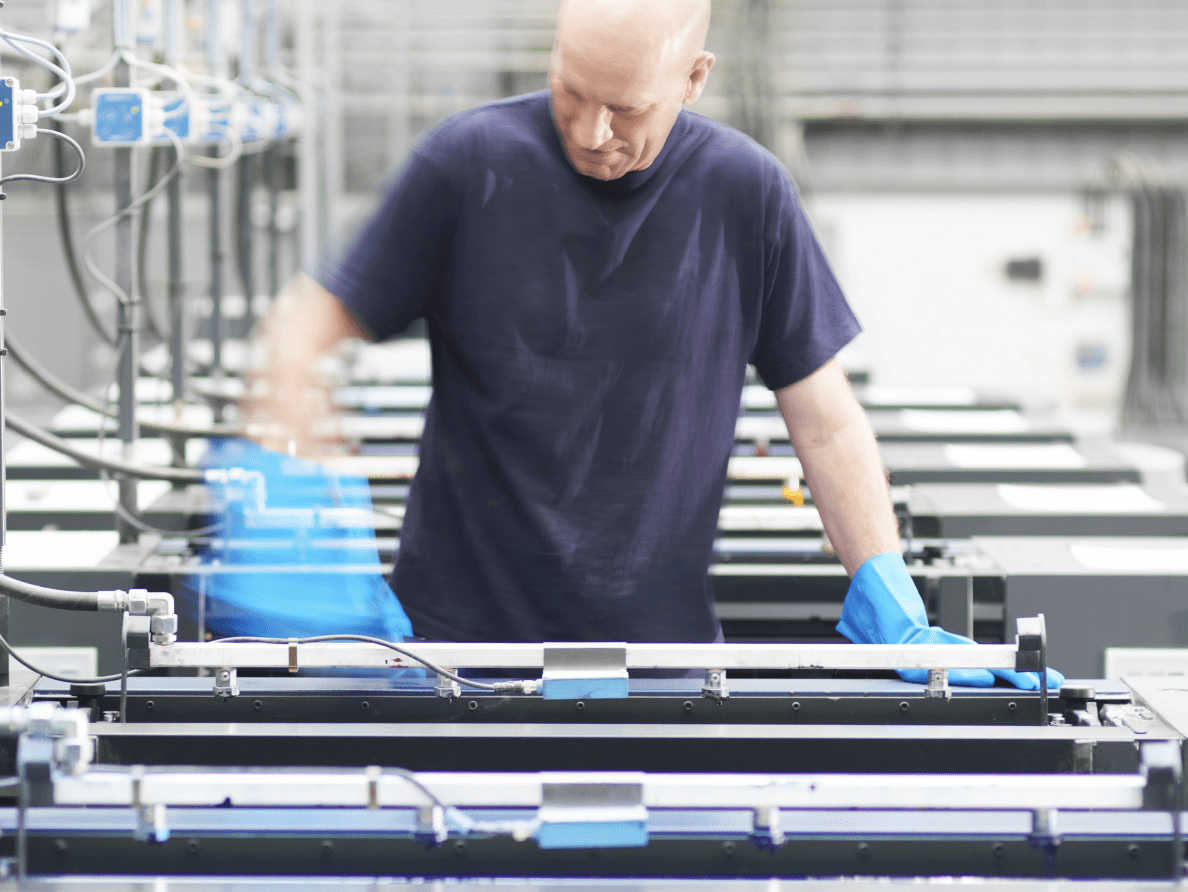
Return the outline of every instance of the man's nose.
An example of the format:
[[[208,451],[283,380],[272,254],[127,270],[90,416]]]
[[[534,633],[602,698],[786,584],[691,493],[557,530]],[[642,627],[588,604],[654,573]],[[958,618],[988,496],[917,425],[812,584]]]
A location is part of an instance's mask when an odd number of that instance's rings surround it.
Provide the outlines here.
[[[573,135],[574,140],[582,149],[596,150],[612,139],[613,133],[611,126],[612,113],[607,106],[591,106],[580,111],[574,122]]]

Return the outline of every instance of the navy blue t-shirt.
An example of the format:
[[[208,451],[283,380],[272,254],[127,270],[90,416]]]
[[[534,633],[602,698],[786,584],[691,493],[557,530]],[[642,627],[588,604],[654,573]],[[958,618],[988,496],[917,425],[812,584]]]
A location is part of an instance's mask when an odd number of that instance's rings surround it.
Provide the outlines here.
[[[710,594],[708,572],[747,362],[751,362],[772,390],[796,382],[828,362],[860,330],[800,206],[794,186],[776,159],[743,134],[684,110],[651,167],[605,183],[577,174],[563,155],[545,91],[455,114],[423,139],[376,214],[323,282],[379,340],[399,333],[418,317],[427,318],[434,384],[391,583],[420,637],[465,641],[711,641],[721,632]]]

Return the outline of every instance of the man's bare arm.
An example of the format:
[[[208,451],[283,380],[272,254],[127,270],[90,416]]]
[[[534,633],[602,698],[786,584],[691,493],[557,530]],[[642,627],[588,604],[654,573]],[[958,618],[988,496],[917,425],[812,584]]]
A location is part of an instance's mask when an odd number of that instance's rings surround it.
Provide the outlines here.
[[[839,362],[832,360],[812,375],[778,391],[775,395],[827,534],[851,577],[866,560],[875,555],[899,550],[898,531],[874,434],[864,410],[853,395]]]
[[[261,326],[258,337],[261,367],[253,377],[247,403],[249,435],[260,444],[278,451],[316,451],[314,428],[331,414],[329,392],[319,373],[320,360],[345,338],[370,337],[337,297],[302,272],[288,284],[278,297]]]

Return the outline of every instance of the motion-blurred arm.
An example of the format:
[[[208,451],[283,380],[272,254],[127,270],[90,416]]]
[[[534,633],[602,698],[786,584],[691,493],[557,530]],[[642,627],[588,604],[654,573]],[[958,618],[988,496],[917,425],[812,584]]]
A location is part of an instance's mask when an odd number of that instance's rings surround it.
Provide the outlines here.
[[[261,326],[257,339],[260,367],[252,377],[245,406],[249,435],[263,446],[282,452],[309,454],[326,435],[317,436],[315,432],[320,423],[331,417],[332,409],[329,387],[320,374],[321,360],[344,339],[370,336],[340,301],[312,278],[302,273],[293,279],[280,294]]]

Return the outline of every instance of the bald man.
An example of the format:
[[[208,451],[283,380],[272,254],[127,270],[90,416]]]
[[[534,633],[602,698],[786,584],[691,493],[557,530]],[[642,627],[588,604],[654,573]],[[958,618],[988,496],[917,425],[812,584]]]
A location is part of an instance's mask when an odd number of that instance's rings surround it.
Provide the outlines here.
[[[420,637],[467,641],[713,641],[722,638],[707,577],[747,363],[775,392],[828,534],[853,581],[840,629],[855,641],[957,640],[929,627],[899,552],[899,539],[873,434],[834,356],[860,331],[779,162],[749,138],[685,108],[700,96],[716,59],[703,48],[711,14],[709,0],[570,0],[562,7],[546,92],[490,104],[452,117],[423,138],[377,213],[341,260],[319,280],[300,279],[269,322],[271,361],[269,411],[282,443],[302,436],[313,356],[348,334],[388,339],[422,316],[429,323],[434,387],[391,583]],[[984,672],[970,683],[994,683]]]

